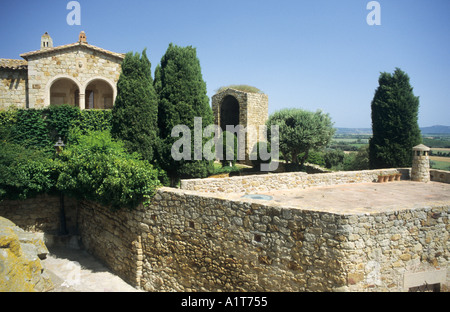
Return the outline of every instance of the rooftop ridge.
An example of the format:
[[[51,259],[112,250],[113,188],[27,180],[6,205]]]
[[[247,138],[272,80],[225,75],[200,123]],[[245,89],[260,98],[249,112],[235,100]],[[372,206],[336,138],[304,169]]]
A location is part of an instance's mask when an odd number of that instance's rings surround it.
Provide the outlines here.
[[[114,52],[89,44],[85,42],[80,41],[73,43],[64,45],[51,48],[49,48],[42,50],[37,50],[21,54],[20,56],[26,60],[31,56],[42,54],[50,53],[56,51],[60,51],[65,49],[69,49],[75,47],[84,47],[106,54],[111,55],[115,57],[123,59],[126,55],[123,53],[118,53]]]

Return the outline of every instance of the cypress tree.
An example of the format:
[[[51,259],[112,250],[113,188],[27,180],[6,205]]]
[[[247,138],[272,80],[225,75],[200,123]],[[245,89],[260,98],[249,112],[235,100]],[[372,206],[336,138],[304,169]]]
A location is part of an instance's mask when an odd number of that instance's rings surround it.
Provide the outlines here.
[[[129,152],[138,152],[145,159],[154,164],[155,156],[155,146],[158,133],[157,122],[158,107],[157,100],[157,96],[153,84],[153,80],[151,76],[151,64],[144,49],[141,56],[137,53],[133,54],[132,52],[127,53],[122,63],[122,71],[117,84],[118,91],[113,110],[111,123],[112,127],[111,132],[114,137],[123,140]]]
[[[166,171],[171,178],[173,183],[180,178],[199,178],[206,177],[210,172],[213,166],[212,162],[204,159],[200,160],[194,160],[194,117],[202,117],[202,130],[207,126],[213,123],[213,117],[212,110],[209,104],[209,100],[205,83],[202,76],[200,62],[197,56],[196,49],[190,46],[182,47],[170,44],[155,72],[155,78],[154,85],[159,97],[158,112],[158,125],[160,133],[159,160],[160,164]],[[186,125],[191,131],[191,160],[174,160],[171,155],[171,148],[174,142],[180,139],[171,137],[172,129],[178,125]]]
[[[379,85],[376,91],[371,105],[372,113],[372,126],[373,136],[369,143],[369,164],[372,169],[382,168],[405,167],[410,167],[412,164],[412,147],[421,143],[421,132],[418,123],[419,97],[415,96],[411,87],[408,75],[397,67],[393,74],[383,72],[379,78]]]

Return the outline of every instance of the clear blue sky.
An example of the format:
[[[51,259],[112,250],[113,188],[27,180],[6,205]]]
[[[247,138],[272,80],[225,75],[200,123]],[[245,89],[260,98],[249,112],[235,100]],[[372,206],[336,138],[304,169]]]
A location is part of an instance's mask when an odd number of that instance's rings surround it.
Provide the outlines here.
[[[410,76],[415,95],[420,96],[419,126],[450,125],[450,0],[378,0],[381,7],[381,26],[369,26],[366,21],[368,0],[270,0],[140,0],[79,0],[81,7],[81,25],[69,26],[66,21],[68,0],[11,1],[0,0],[0,28],[2,32],[0,43],[0,58],[20,58],[19,54],[39,49],[40,38],[45,31],[52,36],[55,46],[76,42],[80,31],[86,31],[88,43],[116,52],[141,52],[146,47],[153,71],[171,42],[178,45],[196,47],[210,98],[220,86],[232,84],[248,84],[258,87],[269,96],[269,113],[288,107],[296,107],[314,111],[320,109],[330,114],[336,127],[371,127],[370,104],[377,86],[380,72],[393,72],[397,66]]]

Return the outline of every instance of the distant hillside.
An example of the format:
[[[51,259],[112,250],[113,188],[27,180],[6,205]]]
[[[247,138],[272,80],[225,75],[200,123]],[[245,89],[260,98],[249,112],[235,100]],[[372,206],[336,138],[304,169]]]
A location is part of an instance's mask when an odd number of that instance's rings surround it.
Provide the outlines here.
[[[336,134],[344,135],[346,134],[351,135],[349,134],[360,135],[371,135],[372,133],[372,129],[370,128],[336,128]],[[436,125],[435,126],[425,127],[421,127],[421,130],[422,134],[450,134],[450,126]]]
[[[421,130],[422,134],[450,134],[450,126],[436,125],[435,126],[427,127],[422,127]]]
[[[349,134],[367,135],[371,135],[372,133],[372,129],[370,128],[336,128],[336,134],[344,135],[346,134],[351,135]]]

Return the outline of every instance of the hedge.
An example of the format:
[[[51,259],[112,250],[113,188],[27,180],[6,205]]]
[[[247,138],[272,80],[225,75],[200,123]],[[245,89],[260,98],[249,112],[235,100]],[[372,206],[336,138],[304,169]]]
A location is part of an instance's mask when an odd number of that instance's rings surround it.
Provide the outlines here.
[[[69,131],[68,138],[69,143],[60,154],[51,157],[47,154],[32,148],[27,148],[17,144],[0,141],[0,200],[9,199],[21,199],[32,198],[39,194],[60,192],[81,199],[86,199],[98,202],[115,210],[122,208],[132,209],[154,195],[157,188],[161,186],[159,179],[163,174],[146,161],[140,159],[140,154],[129,154],[124,147],[122,142],[113,140],[108,131],[89,131],[85,134],[75,128]]]
[[[141,155],[128,153],[121,140],[112,140],[110,132],[111,111],[103,110],[88,110],[84,111],[68,106],[59,106],[39,110],[31,109],[0,112],[0,201],[6,199],[24,199],[33,197],[39,194],[59,192],[80,198],[96,201],[114,209],[127,208],[131,209],[152,196],[163,180],[167,178],[164,172],[156,169],[147,161],[142,160]],[[65,140],[66,146],[60,154],[56,154],[53,145],[59,136]]]
[[[112,110],[80,110],[79,108],[66,105],[60,106],[52,106],[42,109],[17,109],[0,111],[0,127],[4,128],[3,133],[8,133],[8,142],[15,143],[27,147],[39,148],[44,151],[53,151],[53,146],[59,137],[66,141],[70,128],[79,127],[85,134],[89,131],[97,131],[110,130],[111,126]]]

